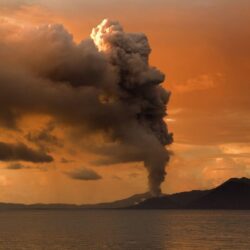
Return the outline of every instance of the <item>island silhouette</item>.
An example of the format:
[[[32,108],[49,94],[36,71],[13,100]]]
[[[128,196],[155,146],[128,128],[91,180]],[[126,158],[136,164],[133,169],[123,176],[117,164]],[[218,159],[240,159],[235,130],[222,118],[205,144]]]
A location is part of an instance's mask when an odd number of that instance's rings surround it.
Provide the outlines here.
[[[25,210],[29,209],[46,210],[70,210],[74,209],[78,210],[85,209],[209,209],[242,210],[250,209],[250,179],[245,177],[241,178],[231,178],[217,187],[209,190],[195,190],[171,194],[163,194],[157,197],[152,197],[149,193],[137,194],[125,199],[105,203],[76,205],[74,204],[30,204],[4,203],[0,203],[0,210]]]

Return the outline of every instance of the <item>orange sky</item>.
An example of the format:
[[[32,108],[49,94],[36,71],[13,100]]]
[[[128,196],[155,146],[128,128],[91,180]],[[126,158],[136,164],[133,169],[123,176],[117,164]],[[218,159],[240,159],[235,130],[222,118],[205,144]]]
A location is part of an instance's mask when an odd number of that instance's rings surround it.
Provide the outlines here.
[[[233,176],[243,176],[250,177],[250,100],[249,96],[250,42],[250,32],[248,26],[250,19],[250,4],[245,0],[197,1],[149,0],[119,1],[109,0],[77,1],[47,1],[43,0],[27,1],[0,1],[0,23],[17,23],[24,26],[52,23],[61,23],[73,34],[76,41],[84,40],[90,33],[92,28],[104,18],[119,20],[127,31],[144,33],[148,36],[152,50],[150,63],[161,69],[167,76],[164,86],[172,91],[167,120],[170,130],[174,132],[174,143],[171,147],[173,154],[167,170],[168,174],[162,190],[168,193],[186,190],[210,188]],[[96,156],[86,154],[81,147],[64,138],[65,144],[64,148],[58,147],[52,152],[56,162],[44,164],[42,168],[30,168],[14,170],[6,169],[6,163],[1,161],[0,178],[0,201],[23,202],[63,202],[80,203],[106,201],[125,197],[134,193],[144,192],[147,188],[146,173],[140,164],[136,164],[97,167],[90,163]],[[70,179],[65,173],[70,168],[78,168],[82,166],[90,167],[104,177],[100,180],[92,181],[82,181]],[[36,130],[44,128],[49,118],[34,116],[22,120],[22,128]],[[0,139],[6,141],[21,140],[15,131],[2,129]],[[64,137],[64,128],[59,128],[54,134],[60,137]],[[62,162],[62,154],[68,163]]]

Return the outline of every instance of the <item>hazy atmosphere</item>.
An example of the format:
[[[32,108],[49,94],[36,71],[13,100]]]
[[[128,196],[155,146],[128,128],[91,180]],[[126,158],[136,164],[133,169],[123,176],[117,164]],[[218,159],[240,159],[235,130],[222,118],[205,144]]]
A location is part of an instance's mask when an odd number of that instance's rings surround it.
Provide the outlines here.
[[[250,177],[250,100],[249,96],[250,42],[250,31],[247,25],[250,21],[250,2],[245,0],[234,1],[226,0],[215,1],[195,0],[176,1],[172,0],[140,0],[128,1],[100,0],[86,1],[74,0],[70,1],[38,0],[24,1],[0,0],[0,122],[0,202],[43,203],[93,203],[118,199],[149,190],[154,195],[199,189],[210,189],[233,177]]]

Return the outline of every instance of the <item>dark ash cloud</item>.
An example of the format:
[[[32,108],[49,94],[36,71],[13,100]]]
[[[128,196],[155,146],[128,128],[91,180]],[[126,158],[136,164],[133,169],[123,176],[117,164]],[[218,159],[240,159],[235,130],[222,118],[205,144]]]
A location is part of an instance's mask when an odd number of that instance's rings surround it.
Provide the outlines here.
[[[52,134],[54,129],[55,129],[55,124],[52,122],[51,122],[47,124],[47,126],[42,129],[38,131],[33,132],[29,132],[25,137],[28,141],[33,143],[41,149],[41,150],[50,151],[51,148],[56,147],[62,147],[63,145],[61,141],[54,135]]]
[[[169,160],[170,155],[165,146],[171,144],[173,139],[164,121],[166,108],[171,94],[160,85],[164,80],[164,74],[156,68],[149,65],[149,57],[151,50],[146,35],[139,33],[126,33],[118,22],[106,20],[92,30],[91,37],[79,43],[75,43],[71,34],[61,25],[44,25],[31,30],[20,30],[18,39],[9,39],[9,35],[0,39],[0,54],[1,58],[0,67],[0,107],[4,107],[0,112],[0,125],[18,129],[18,120],[26,115],[41,114],[50,116],[59,124],[65,125],[80,133],[75,140],[79,142],[89,135],[102,135],[106,144],[100,149],[93,145],[88,148],[104,156],[103,164],[142,161],[148,173],[149,189],[153,195],[158,195],[162,192],[160,187],[165,178],[166,173],[165,168]],[[50,127],[47,131],[36,134],[28,134],[27,138],[40,147],[41,151],[48,150],[44,144],[57,143]],[[48,161],[53,160],[49,156],[39,151],[33,153],[40,154],[40,159],[37,155],[31,160]],[[107,142],[113,146],[106,147]],[[23,158],[18,155],[13,158]]]
[[[0,142],[0,160],[3,161],[26,161],[36,163],[45,163],[52,162],[53,160],[52,156],[49,155],[42,151],[36,150],[33,149],[28,147],[24,144],[20,143],[15,144]]]
[[[98,174],[98,173],[91,169],[87,168],[81,168],[66,172],[64,173],[70,177],[70,178],[78,180],[88,181],[99,180],[103,178]]]

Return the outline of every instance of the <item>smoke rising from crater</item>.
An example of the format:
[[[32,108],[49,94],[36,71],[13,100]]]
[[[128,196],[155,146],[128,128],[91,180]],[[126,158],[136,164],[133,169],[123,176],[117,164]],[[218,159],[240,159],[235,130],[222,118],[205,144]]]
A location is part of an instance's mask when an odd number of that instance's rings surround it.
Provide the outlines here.
[[[129,122],[129,127],[125,128],[119,135],[122,142],[137,148],[135,151],[139,149],[142,159],[149,174],[149,188],[153,195],[157,195],[161,193],[160,186],[164,180],[165,174],[165,166],[169,159],[168,151],[163,146],[172,143],[172,134],[168,133],[167,127],[163,119],[166,114],[166,106],[169,100],[170,93],[163,89],[159,84],[164,81],[164,75],[156,68],[149,66],[148,60],[151,50],[146,36],[142,33],[128,33],[124,32],[122,26],[117,22],[111,21],[104,19],[102,23],[92,30],[91,37],[94,41],[99,51],[104,52],[107,56],[109,61],[118,75],[118,84],[119,88],[116,97],[129,107],[133,107],[135,111],[134,115]]]
[[[159,195],[161,191],[160,186],[165,177],[165,167],[169,160],[169,153],[165,146],[172,143],[172,138],[163,119],[166,114],[166,106],[169,100],[170,94],[159,85],[164,81],[164,75],[157,69],[149,65],[148,61],[151,50],[146,36],[141,33],[130,33],[124,32],[122,26],[117,22],[106,20],[92,30],[91,37],[77,44],[74,41],[72,35],[67,32],[62,25],[46,25],[30,30],[20,30],[17,34],[11,35],[11,31],[1,33],[7,35],[0,38],[0,55],[2,59],[0,63],[0,108],[0,125],[14,129],[18,128],[18,119],[23,116],[34,113],[50,115],[58,123],[66,124],[81,131],[82,138],[90,134],[103,134],[109,141],[102,146],[94,145],[89,149],[103,156],[98,164],[110,164],[126,162],[143,162],[148,172],[150,192],[154,195]]]

